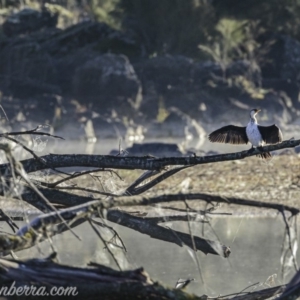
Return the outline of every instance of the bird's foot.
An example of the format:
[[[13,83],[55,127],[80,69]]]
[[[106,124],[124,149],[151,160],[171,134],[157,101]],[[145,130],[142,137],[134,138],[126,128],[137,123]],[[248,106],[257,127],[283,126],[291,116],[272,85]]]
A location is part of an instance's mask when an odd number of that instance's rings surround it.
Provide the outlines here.
[[[256,148],[252,147],[247,151],[250,153],[252,153],[255,149]]]
[[[258,150],[262,152],[263,151],[263,147],[261,146],[260,146],[256,148],[258,149]]]
[[[260,146],[256,148],[261,152],[262,152],[262,153],[255,155],[262,158],[263,159],[268,159],[272,158],[272,156],[270,152],[263,152],[263,148],[264,147]]]

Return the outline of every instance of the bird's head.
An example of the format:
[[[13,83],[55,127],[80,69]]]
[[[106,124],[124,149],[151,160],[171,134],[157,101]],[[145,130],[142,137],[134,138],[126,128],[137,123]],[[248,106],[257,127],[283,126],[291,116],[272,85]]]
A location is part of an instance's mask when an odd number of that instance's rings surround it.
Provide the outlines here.
[[[256,114],[262,110],[258,109],[252,109],[250,112],[250,116],[251,118],[255,117]]]

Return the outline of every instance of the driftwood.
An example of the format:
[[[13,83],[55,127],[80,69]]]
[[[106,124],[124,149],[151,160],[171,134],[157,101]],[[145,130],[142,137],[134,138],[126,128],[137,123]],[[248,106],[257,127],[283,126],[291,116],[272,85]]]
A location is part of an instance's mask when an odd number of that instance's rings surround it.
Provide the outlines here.
[[[200,296],[196,296],[179,289],[169,288],[157,282],[153,282],[147,273],[141,268],[135,270],[121,271],[117,271],[105,266],[93,263],[87,268],[72,267],[58,264],[53,261],[55,257],[55,253],[48,258],[44,259],[33,259],[25,261],[9,259],[0,259],[0,281],[2,290],[8,292],[12,285],[21,287],[28,286],[39,288],[45,288],[45,291],[49,293],[51,287],[63,287],[68,288],[69,295],[76,299],[94,299],[100,295],[102,299],[126,299],[130,300],[139,299],[171,299],[207,300],[211,299],[218,300],[248,300],[267,299],[283,293],[279,299],[296,299],[298,294],[284,294],[290,285],[277,286],[252,292],[242,292],[229,295],[211,298],[206,295]]]
[[[105,299],[113,300],[122,299],[126,300],[155,299],[180,299],[199,300],[203,298],[185,292],[179,289],[165,287],[160,283],[152,281],[147,273],[141,268],[135,270],[121,271],[116,271],[108,267],[97,264],[92,264],[87,268],[82,268],[66,266],[58,264],[48,259],[44,260],[40,259],[26,260],[28,261],[0,259],[0,280],[2,289],[7,288],[7,292],[12,284],[16,286],[24,287],[25,285],[38,288],[44,287],[46,292],[50,293],[51,288],[56,287],[63,287],[68,288],[72,299]],[[38,297],[30,295],[26,299],[35,299]],[[50,299],[60,299],[63,297],[52,297]]]

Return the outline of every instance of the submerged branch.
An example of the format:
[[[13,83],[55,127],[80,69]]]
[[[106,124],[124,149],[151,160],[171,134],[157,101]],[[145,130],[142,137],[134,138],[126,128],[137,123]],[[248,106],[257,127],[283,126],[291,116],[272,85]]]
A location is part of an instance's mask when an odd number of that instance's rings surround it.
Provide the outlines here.
[[[182,247],[184,244],[193,249],[193,242],[191,238],[191,235],[173,230],[173,232],[168,229],[146,220],[115,209],[112,209],[107,212],[106,218],[110,221],[132,229],[144,234],[146,234],[153,238],[172,243],[176,244]],[[208,255],[208,253],[228,257],[230,253],[230,248],[216,241],[208,240],[201,238],[197,236],[194,236],[195,249],[203,252]]]
[[[0,234],[0,251],[3,255],[12,250],[15,251],[31,247],[47,238],[57,234],[66,229],[71,225],[68,223],[61,223],[62,219],[69,222],[79,221],[83,219],[89,218],[94,215],[99,215],[99,211],[104,208],[108,208],[113,206],[113,202],[107,201],[103,202],[98,200],[94,200],[87,203],[69,208],[63,209],[57,212],[52,212],[37,217],[28,224],[19,229],[15,235],[4,233]],[[150,220],[145,219],[128,214],[115,209],[109,209],[103,217],[110,221],[130,228],[141,233],[146,234],[156,239],[174,243],[180,246],[183,244],[193,248],[191,236],[188,234],[175,231],[171,232],[170,230],[156,224]],[[195,236],[194,238],[195,244],[195,248],[203,252],[228,257],[230,253],[230,248],[218,242],[208,240]]]

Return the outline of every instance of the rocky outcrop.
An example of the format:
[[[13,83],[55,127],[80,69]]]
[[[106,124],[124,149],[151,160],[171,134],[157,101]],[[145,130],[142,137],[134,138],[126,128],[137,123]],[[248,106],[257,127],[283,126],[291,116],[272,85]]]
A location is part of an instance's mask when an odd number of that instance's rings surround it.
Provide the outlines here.
[[[148,88],[154,85],[155,89],[158,94],[164,94],[175,88],[177,89],[179,88],[185,90],[193,83],[193,72],[194,62],[192,59],[182,56],[175,56],[167,55],[165,56],[160,56],[140,61],[134,64],[134,67],[142,83],[146,93],[147,93]]]
[[[15,115],[11,118],[20,123],[30,119],[39,122],[46,120],[53,125],[55,129],[66,126],[77,128],[72,134],[83,134],[86,124],[92,124],[96,137],[121,136],[135,142],[142,137],[170,136],[177,138],[201,140],[212,125],[231,123],[234,117],[234,124],[245,124],[249,110],[255,107],[263,109],[261,123],[277,122],[279,125],[294,122],[300,115],[299,89],[297,80],[300,67],[300,44],[288,37],[280,37],[272,52],[276,61],[270,70],[265,66],[262,72],[255,63],[245,60],[232,62],[224,70],[219,63],[210,61],[200,62],[181,55],[164,55],[147,58],[143,57],[141,47],[129,34],[114,29],[105,24],[91,21],[74,25],[64,30],[55,28],[55,19],[52,15],[47,19],[46,12],[25,10],[7,20],[2,28],[7,37],[0,38],[0,89],[6,99],[11,99],[17,106],[5,102],[2,106],[10,105],[15,107]],[[20,29],[23,19],[27,25]],[[24,112],[21,119],[20,111]]]
[[[77,68],[72,80],[72,93],[77,100],[84,102],[92,102],[103,110],[115,108],[118,111],[126,106],[132,107],[137,110],[139,109],[141,99],[138,96],[141,90],[141,86],[137,76],[132,66],[126,56],[122,55],[108,54],[104,54],[86,62],[84,65]]]
[[[51,93],[60,94],[66,96],[70,96],[70,90],[72,89],[73,77],[76,70],[84,65],[111,50],[116,49],[122,53],[137,54],[138,48],[133,40],[124,34],[111,28],[106,24],[94,22],[85,22],[72,26],[64,31],[57,29],[46,29],[41,32],[33,32],[24,36],[19,36],[13,37],[9,36],[0,40],[0,88],[6,93],[25,98],[36,94]]]

